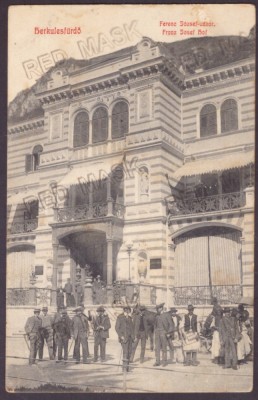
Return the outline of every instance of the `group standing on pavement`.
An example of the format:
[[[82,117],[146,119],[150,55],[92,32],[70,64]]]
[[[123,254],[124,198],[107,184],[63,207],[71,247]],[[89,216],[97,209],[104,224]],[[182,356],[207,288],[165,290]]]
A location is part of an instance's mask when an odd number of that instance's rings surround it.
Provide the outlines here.
[[[237,369],[237,364],[246,362],[246,358],[252,351],[252,330],[248,311],[244,309],[243,305],[239,305],[238,309],[222,308],[214,298],[213,308],[211,313],[207,318],[201,331],[199,327],[198,317],[194,312],[194,305],[188,304],[187,313],[181,316],[177,314],[178,310],[172,306],[169,311],[164,311],[164,303],[156,305],[156,312],[147,310],[144,305],[137,305],[133,310],[127,305],[123,307],[123,312],[117,317],[115,328],[121,348],[122,364],[124,371],[129,371],[129,364],[134,362],[135,353],[140,342],[140,363],[145,363],[146,340],[150,339],[152,348],[151,324],[153,326],[155,338],[155,367],[159,366],[166,367],[168,363],[167,355],[169,351],[169,362],[181,364],[188,366],[198,366],[198,352],[200,348],[203,336],[206,332],[211,332],[211,352],[212,362],[223,365],[223,368],[230,368]],[[29,338],[30,344],[29,365],[35,365],[38,352],[38,359],[42,361],[44,345],[46,342],[50,361],[58,357],[56,362],[67,361],[69,353],[69,341],[72,337],[74,343],[73,356],[77,364],[81,362],[81,347],[82,349],[82,362],[88,365],[90,355],[88,341],[89,333],[91,327],[94,337],[94,362],[98,361],[100,352],[100,362],[106,362],[106,344],[111,326],[109,317],[103,305],[98,307],[96,316],[92,316],[90,310],[86,316],[84,306],[82,305],[74,309],[75,315],[71,320],[68,315],[66,307],[60,307],[53,317],[49,315],[47,307],[34,309],[34,316],[28,318],[25,327],[26,336]]]

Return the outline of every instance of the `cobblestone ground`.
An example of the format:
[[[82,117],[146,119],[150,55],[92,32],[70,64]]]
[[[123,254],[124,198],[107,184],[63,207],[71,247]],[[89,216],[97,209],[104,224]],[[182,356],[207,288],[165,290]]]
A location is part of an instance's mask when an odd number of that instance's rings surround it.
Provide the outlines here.
[[[7,340],[6,359],[6,390],[11,392],[21,388],[35,389],[41,385],[48,384],[62,385],[70,388],[73,387],[88,390],[115,392],[147,392],[152,393],[169,392],[173,393],[184,392],[247,392],[252,390],[253,362],[243,365],[237,370],[229,369],[224,370],[211,362],[209,353],[199,353],[199,366],[186,367],[178,364],[170,364],[166,367],[152,367],[155,361],[153,352],[149,350],[147,344],[146,360],[143,364],[139,364],[139,346],[136,352],[135,363],[131,365],[131,371],[124,376],[120,365],[121,349],[120,345],[113,337],[107,341],[107,359],[105,363],[93,363],[92,359],[93,351],[93,337],[89,338],[89,346],[91,354],[90,364],[75,364],[72,358],[72,348],[71,348],[68,363],[58,363],[48,360],[46,347],[45,349],[44,360],[35,366],[28,366],[28,349],[22,336],[8,336]]]

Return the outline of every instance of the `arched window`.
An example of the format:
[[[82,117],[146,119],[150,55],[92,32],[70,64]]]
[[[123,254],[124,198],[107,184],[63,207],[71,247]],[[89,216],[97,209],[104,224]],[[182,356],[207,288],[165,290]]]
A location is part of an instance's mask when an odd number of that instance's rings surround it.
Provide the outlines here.
[[[221,107],[221,132],[224,133],[233,131],[238,129],[238,111],[237,102],[233,99],[229,99],[224,101]]]
[[[40,162],[40,155],[43,151],[43,147],[40,145],[36,145],[33,149],[32,154],[26,154],[25,159],[25,171],[28,172],[34,171],[38,169]]]
[[[93,143],[96,143],[101,142],[107,140],[108,134],[108,115],[107,111],[104,107],[100,107],[95,110],[95,111],[93,115],[92,124],[92,139]]]
[[[211,104],[207,104],[201,109],[200,116],[200,137],[204,137],[214,135],[218,134],[217,133],[217,121],[216,108],[215,106]]]
[[[128,131],[128,120],[129,122],[128,115],[128,106],[126,102],[122,101],[119,101],[114,107],[112,113],[112,138],[119,138],[124,136]]]
[[[89,120],[88,113],[84,111],[80,111],[76,116],[74,120],[73,144],[74,148],[79,147],[87,145],[89,141]]]

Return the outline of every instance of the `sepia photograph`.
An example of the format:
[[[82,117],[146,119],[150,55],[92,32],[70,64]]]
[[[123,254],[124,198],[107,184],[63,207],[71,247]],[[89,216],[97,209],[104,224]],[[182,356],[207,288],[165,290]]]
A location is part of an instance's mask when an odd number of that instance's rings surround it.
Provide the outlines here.
[[[8,10],[8,118],[7,143],[6,325],[5,391],[12,393],[247,393],[253,391],[254,293],[255,101],[255,62],[256,32],[255,7],[250,4],[163,4],[67,5],[11,5]]]

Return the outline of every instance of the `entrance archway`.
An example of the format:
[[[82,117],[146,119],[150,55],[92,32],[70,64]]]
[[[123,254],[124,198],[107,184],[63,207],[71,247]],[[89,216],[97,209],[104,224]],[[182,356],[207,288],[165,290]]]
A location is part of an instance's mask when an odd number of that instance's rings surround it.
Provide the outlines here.
[[[106,265],[107,249],[105,233],[97,231],[89,231],[85,232],[78,232],[70,234],[62,238],[60,241],[66,248],[70,250],[70,257],[74,260],[75,264],[79,266],[83,269],[86,264],[90,265],[92,270],[92,276],[93,278],[100,274],[103,279],[106,279]]]

